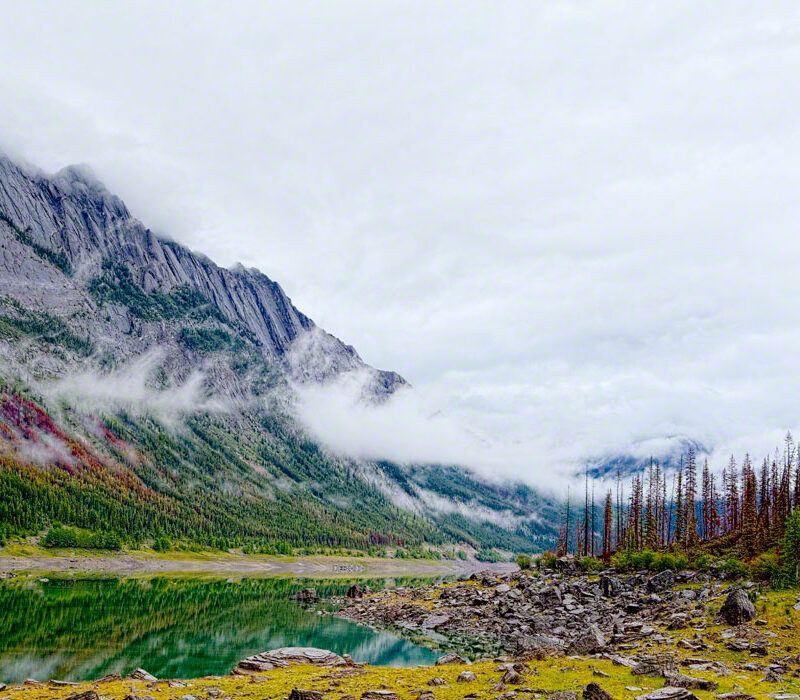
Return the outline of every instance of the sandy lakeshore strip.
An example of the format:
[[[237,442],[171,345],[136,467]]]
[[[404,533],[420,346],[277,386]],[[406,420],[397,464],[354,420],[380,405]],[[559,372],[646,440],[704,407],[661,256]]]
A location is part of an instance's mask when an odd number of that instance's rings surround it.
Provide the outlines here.
[[[419,577],[455,576],[479,570],[490,569],[497,572],[516,570],[516,565],[509,563],[491,564],[475,561],[445,561],[323,556],[300,556],[292,557],[226,554],[183,554],[162,556],[145,552],[93,555],[67,553],[0,554],[0,572],[110,573],[124,575],[174,573],[179,574],[238,574],[252,576],[291,576],[315,578],[378,578],[408,576]]]

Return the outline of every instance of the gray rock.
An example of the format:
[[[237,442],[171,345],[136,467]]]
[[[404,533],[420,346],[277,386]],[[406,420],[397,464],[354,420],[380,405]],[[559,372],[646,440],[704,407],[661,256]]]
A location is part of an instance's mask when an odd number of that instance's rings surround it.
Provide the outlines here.
[[[141,668],[137,668],[126,677],[133,680],[139,680],[144,681],[153,682],[157,680],[154,676],[145,670]]]
[[[437,658],[435,663],[437,666],[446,665],[459,664],[463,664],[467,663],[467,660],[459,655],[454,653],[449,653]]]
[[[734,588],[727,596],[721,609],[720,614],[727,623],[735,626],[751,620],[756,617],[756,612],[755,608],[745,592],[740,588]]]
[[[638,696],[636,700],[700,700],[685,688],[666,686],[644,695]]]
[[[675,578],[674,573],[670,570],[665,570],[650,578],[647,582],[646,588],[650,592],[658,593],[669,589],[673,587],[675,582]]]
[[[311,664],[326,667],[333,667],[346,666],[347,663],[344,658],[328,650],[309,647],[286,647],[260,653],[249,657],[239,662],[234,670],[237,674],[269,671],[278,668],[285,668],[292,664]]]
[[[583,696],[584,700],[614,700],[613,696],[596,683],[592,682],[587,685],[583,692]]]
[[[425,618],[421,625],[423,629],[435,629],[447,623],[450,619],[450,615],[444,614],[432,613]]]
[[[361,696],[361,700],[400,700],[400,695],[395,692],[387,690],[365,690]]]
[[[680,687],[692,690],[696,690],[713,691],[717,689],[719,684],[710,680],[700,678],[696,678],[683,674],[675,672],[669,672],[665,674],[665,679],[668,685],[675,687]]]
[[[67,696],[66,700],[99,700],[98,694],[93,690],[88,690],[83,692],[71,694],[72,695]]]
[[[548,700],[579,700],[579,693],[572,691],[565,691],[555,691],[548,694]]]
[[[289,700],[322,700],[323,695],[322,691],[301,689],[296,688],[291,691],[289,696]]]
[[[469,670],[465,670],[460,673],[457,678],[457,682],[465,683],[477,681],[477,677],[475,673]]]
[[[606,647],[606,640],[602,633],[596,625],[590,625],[570,646],[570,652],[579,655],[584,655],[596,653]]]

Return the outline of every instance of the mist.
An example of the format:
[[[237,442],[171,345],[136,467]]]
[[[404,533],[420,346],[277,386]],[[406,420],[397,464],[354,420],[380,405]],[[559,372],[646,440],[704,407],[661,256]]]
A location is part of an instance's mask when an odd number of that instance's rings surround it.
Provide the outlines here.
[[[165,353],[156,347],[144,354],[131,360],[124,365],[108,373],[93,371],[73,372],[55,381],[37,385],[37,390],[55,402],[64,402],[85,412],[115,412],[124,410],[134,415],[149,415],[168,427],[177,430],[186,416],[201,412],[225,412],[229,409],[223,398],[209,396],[206,387],[206,377],[202,370],[195,370],[179,384],[161,388],[153,386],[154,375],[161,368]]]

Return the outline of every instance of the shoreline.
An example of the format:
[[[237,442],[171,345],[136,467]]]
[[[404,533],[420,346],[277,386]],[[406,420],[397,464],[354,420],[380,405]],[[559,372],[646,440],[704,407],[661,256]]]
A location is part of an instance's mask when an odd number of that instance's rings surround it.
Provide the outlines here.
[[[314,555],[288,557],[264,555],[204,554],[181,553],[179,557],[140,552],[115,554],[71,553],[31,553],[9,554],[0,552],[0,572],[19,574],[29,573],[78,574],[102,573],[129,576],[154,574],[241,575],[264,577],[292,576],[302,578],[363,578],[422,577],[450,577],[470,574],[477,571],[488,570],[498,573],[510,572],[518,568],[512,563],[488,563],[471,560],[445,561]]]

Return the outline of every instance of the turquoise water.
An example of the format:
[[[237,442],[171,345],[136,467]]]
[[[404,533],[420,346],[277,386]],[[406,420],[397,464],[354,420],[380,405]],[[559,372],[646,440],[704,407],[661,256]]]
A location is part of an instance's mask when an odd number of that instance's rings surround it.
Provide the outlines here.
[[[438,653],[385,632],[380,632],[326,615],[288,600],[290,595],[311,584],[324,596],[344,593],[349,583],[338,581],[301,581],[281,579],[234,580],[156,579],[13,581],[0,582],[0,681],[8,683],[31,679],[90,680],[114,671],[124,675],[139,666],[160,678],[182,678],[228,674],[240,659],[255,653],[283,646],[314,646],[352,655],[355,660],[394,667],[432,664]]]

